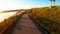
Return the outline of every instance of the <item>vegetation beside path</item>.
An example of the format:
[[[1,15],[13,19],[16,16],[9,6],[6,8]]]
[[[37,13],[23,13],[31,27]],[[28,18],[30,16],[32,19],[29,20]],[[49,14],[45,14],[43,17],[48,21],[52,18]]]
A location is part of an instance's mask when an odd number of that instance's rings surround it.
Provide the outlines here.
[[[36,23],[39,27],[42,26],[40,27],[44,29],[50,34],[60,34],[60,6],[53,6],[51,10],[49,7],[47,7],[35,8],[34,8],[27,10],[27,11],[29,15]]]
[[[11,34],[11,33],[13,30],[15,26],[21,17],[25,12],[24,12],[20,14],[16,13],[18,14],[12,16],[7,19],[6,19],[0,23],[0,34]]]

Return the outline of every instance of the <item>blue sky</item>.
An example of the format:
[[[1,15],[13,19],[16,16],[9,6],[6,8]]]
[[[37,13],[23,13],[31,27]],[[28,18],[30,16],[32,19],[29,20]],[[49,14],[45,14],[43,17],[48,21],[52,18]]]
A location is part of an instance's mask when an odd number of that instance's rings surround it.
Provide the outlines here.
[[[13,9],[26,9],[34,7],[38,7],[45,6],[49,6],[50,4],[50,0],[0,0],[0,11]],[[60,0],[56,0],[56,4],[59,5],[60,4]]]
[[[50,0],[16,0],[17,2],[17,3],[25,5],[31,6],[35,7],[33,6],[46,6],[50,5]],[[60,0],[56,0],[56,4],[60,4]]]

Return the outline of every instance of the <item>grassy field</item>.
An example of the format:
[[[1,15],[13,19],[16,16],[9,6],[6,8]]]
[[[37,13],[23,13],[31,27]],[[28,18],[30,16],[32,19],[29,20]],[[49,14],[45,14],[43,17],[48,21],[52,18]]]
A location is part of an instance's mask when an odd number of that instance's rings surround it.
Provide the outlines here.
[[[33,8],[26,11],[30,11],[28,13],[31,18],[38,23],[35,24],[37,24],[46,30],[51,34],[60,34],[60,6],[53,6],[51,9],[48,7],[35,8]]]

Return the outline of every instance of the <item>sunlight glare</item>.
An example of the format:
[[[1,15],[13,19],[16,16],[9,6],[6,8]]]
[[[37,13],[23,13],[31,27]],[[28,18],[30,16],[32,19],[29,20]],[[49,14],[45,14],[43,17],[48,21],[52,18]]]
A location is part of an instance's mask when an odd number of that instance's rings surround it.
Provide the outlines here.
[[[0,14],[0,22],[3,21],[3,20],[8,18],[16,14],[16,12],[10,12],[8,13],[4,13]]]
[[[28,7],[23,4],[19,4],[15,2],[12,0],[0,0],[0,12],[5,10],[9,10],[20,9],[27,9],[31,7]]]

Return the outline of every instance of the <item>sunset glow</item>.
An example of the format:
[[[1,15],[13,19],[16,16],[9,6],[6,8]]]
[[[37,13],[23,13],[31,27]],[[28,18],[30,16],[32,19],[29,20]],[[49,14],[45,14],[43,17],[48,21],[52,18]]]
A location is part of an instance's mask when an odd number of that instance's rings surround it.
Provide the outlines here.
[[[18,9],[26,9],[36,7],[40,7],[49,6],[51,4],[50,0],[0,0],[0,12],[5,10],[9,10]],[[55,4],[56,2],[56,5],[59,5],[60,4],[60,0],[56,0]]]

